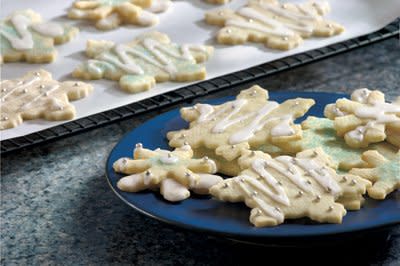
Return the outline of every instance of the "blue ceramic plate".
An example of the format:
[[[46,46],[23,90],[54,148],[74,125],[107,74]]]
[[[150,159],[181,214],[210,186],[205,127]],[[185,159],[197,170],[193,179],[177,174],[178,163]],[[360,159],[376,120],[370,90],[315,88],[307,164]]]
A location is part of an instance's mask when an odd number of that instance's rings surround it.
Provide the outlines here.
[[[250,209],[241,203],[226,203],[215,200],[209,197],[198,197],[194,196],[180,203],[170,203],[166,201],[156,193],[152,192],[132,193],[121,192],[115,184],[122,176],[114,172],[112,168],[113,162],[122,157],[131,157],[136,143],[141,142],[147,148],[154,149],[158,147],[168,149],[167,141],[165,137],[167,132],[187,127],[187,123],[180,118],[179,109],[171,111],[158,116],[148,121],[125,135],[115,147],[109,156],[106,166],[107,178],[114,192],[126,203],[142,213],[156,219],[186,228],[236,238],[264,239],[269,238],[292,238],[310,236],[322,236],[366,230],[400,223],[400,192],[393,193],[384,201],[367,200],[365,206],[359,211],[350,211],[344,218],[342,224],[316,224],[306,220],[289,221],[284,224],[270,228],[255,228],[248,220]],[[270,92],[270,98],[279,102],[296,97],[314,98],[317,104],[309,111],[308,115],[323,116],[323,109],[326,104],[335,102],[337,98],[346,96],[342,94],[294,92]],[[228,97],[208,102],[212,104],[218,104],[234,98]]]

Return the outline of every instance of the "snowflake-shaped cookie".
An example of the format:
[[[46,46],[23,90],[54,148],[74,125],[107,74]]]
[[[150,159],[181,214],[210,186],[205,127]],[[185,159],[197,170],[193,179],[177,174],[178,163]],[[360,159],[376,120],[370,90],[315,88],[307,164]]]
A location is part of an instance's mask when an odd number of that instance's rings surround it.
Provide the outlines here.
[[[314,148],[320,147],[326,154],[330,156],[334,163],[342,170],[349,170],[355,167],[363,167],[367,165],[361,158],[363,152],[371,149],[376,150],[383,154],[387,158],[393,158],[399,149],[389,143],[383,142],[371,145],[369,148],[357,149],[349,147],[345,142],[343,138],[337,136],[334,127],[334,122],[326,118],[321,118],[310,116],[302,123],[303,135],[301,140],[297,141],[292,144],[296,147],[291,154],[294,154],[299,151]],[[257,148],[270,154],[277,155],[288,153],[283,151],[277,147],[269,144],[267,144]]]
[[[267,154],[259,151],[245,151],[239,160],[240,167],[244,169],[239,176],[227,179],[212,187],[210,191],[213,196],[220,200],[232,202],[245,202],[251,209],[250,222],[258,227],[279,225],[286,219],[290,219],[306,217],[318,222],[341,223],[343,217],[346,213],[345,207],[352,209],[360,209],[361,199],[370,183],[360,177],[351,175],[338,175],[332,167],[331,159],[320,149],[312,149],[298,153],[296,157],[284,156],[273,158]],[[340,197],[343,197],[343,201],[338,202]]]
[[[135,93],[148,90],[154,86],[156,82],[171,81],[184,82],[204,79],[206,75],[205,67],[199,64],[209,59],[214,49],[209,46],[184,44],[180,45],[171,42],[167,35],[157,32],[152,32],[138,37],[132,42],[125,44],[116,44],[106,41],[88,41],[87,50],[87,55],[93,59],[89,60],[76,68],[72,75],[75,77],[89,79],[97,79],[104,78],[112,80],[119,80],[120,87],[124,90],[131,93]]]
[[[54,61],[57,55],[54,44],[62,44],[72,39],[78,32],[77,28],[50,22],[44,22],[39,14],[31,10],[16,11],[10,16],[0,22],[0,63],[5,62],[26,61],[30,63],[46,63]]]
[[[87,96],[94,88],[90,85],[85,83],[73,81],[60,82],[53,80],[51,74],[43,70],[29,72],[21,78],[12,80],[5,80],[1,81],[0,102],[1,117],[0,122],[0,130],[15,127],[22,123],[25,120],[39,119],[40,118],[48,120],[66,120],[74,118],[76,112],[74,107],[68,100],[76,100]]]
[[[221,181],[221,177],[212,174],[217,171],[215,163],[206,157],[199,159],[192,159],[193,151],[189,145],[185,145],[172,151],[157,149],[153,151],[146,149],[140,143],[136,145],[133,159],[126,158],[122,158],[116,161],[113,166],[114,170],[119,173],[129,174],[118,181],[117,185],[120,190],[128,192],[136,192],[148,189],[160,189],[160,192],[166,200],[174,202],[184,200],[190,196],[189,189],[199,194],[208,194],[211,186]]]
[[[250,148],[255,148],[267,143],[272,143],[286,150],[291,148],[292,141],[297,140],[301,138],[301,127],[293,122],[296,118],[303,116],[314,103],[314,100],[299,98],[287,100],[280,104],[274,101],[269,101],[268,91],[256,85],[246,90],[241,91],[234,101],[227,102],[220,105],[198,104],[192,107],[181,109],[181,114],[183,118],[190,123],[189,129],[185,129],[168,133],[169,145],[173,147],[178,147],[182,146],[184,142],[188,142],[195,149],[203,147],[208,149],[215,150],[216,155],[222,156],[226,160],[231,161],[239,157],[242,150]]]
[[[351,147],[355,148],[366,147],[371,143],[376,143],[384,140],[400,148],[400,96],[392,103],[385,102],[385,97],[383,93],[377,90],[372,91],[364,88],[356,90],[351,94],[351,100],[343,98],[336,101],[336,103],[327,105],[324,112],[325,116],[334,121],[334,126],[338,136],[344,137],[347,144]]]
[[[122,24],[131,24],[145,26],[149,26],[157,24],[159,20],[155,13],[160,13],[165,11],[170,7],[171,3],[169,0],[81,0],[74,2],[73,6],[68,13],[68,17],[72,19],[83,19],[95,21],[95,26],[101,30],[110,30],[115,28]]]
[[[376,199],[381,200],[385,199],[388,194],[400,188],[400,150],[396,156],[390,159],[387,159],[378,152],[376,151],[368,151],[363,154],[363,159],[367,164],[366,168],[354,168],[349,172],[352,174],[358,175],[373,182],[373,186],[368,189],[368,195],[372,198]]]
[[[269,48],[285,50],[293,49],[301,43],[303,39],[312,36],[326,37],[339,34],[345,29],[336,22],[326,20],[322,17],[331,10],[329,4],[324,1],[310,1],[300,4],[295,4],[289,3],[281,4],[277,1],[273,0],[250,0],[246,6],[242,7],[235,11],[229,9],[215,10],[206,13],[205,19],[208,24],[224,27],[217,33],[217,39],[219,43],[232,45],[237,44],[242,44],[246,42],[257,42],[262,43]]]

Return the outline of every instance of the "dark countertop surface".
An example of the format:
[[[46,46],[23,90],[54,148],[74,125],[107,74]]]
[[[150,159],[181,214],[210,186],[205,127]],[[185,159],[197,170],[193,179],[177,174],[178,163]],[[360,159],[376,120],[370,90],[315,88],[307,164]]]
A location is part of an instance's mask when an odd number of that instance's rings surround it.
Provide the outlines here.
[[[400,265],[400,224],[388,230],[388,234],[382,233],[372,236],[364,236],[361,241],[340,243],[329,246],[286,248],[253,246],[213,237],[173,227],[139,214],[116,197],[109,187],[105,178],[104,167],[109,152],[123,135],[146,120],[176,106],[123,121],[61,140],[8,154],[1,158],[1,265],[8,265],[212,265],[247,265],[261,260],[266,266],[270,260],[279,260],[279,264],[307,262],[320,265],[345,263],[349,265]],[[273,90],[348,92],[361,87],[378,88],[385,92],[389,100],[393,100],[395,95],[400,95],[400,58],[399,39],[393,38],[388,40],[269,77],[255,82],[266,89]],[[227,89],[195,101],[235,94],[252,84]]]

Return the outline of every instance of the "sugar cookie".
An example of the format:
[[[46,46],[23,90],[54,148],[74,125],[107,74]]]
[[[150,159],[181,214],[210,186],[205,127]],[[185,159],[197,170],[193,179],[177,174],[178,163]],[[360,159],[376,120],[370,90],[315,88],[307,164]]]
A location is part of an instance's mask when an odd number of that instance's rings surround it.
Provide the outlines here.
[[[206,157],[199,159],[192,159],[193,151],[189,145],[185,145],[172,151],[157,149],[153,151],[143,148],[142,144],[137,144],[134,153],[134,159],[122,158],[116,161],[113,166],[114,170],[119,173],[129,174],[118,181],[117,185],[120,190],[128,192],[136,192],[148,189],[158,189],[165,199],[172,202],[184,200],[190,196],[189,189],[200,194],[208,194],[211,186],[221,181],[221,177],[212,174],[217,171],[215,163]]]
[[[377,90],[372,91],[364,88],[356,90],[351,94],[351,100],[343,98],[337,100],[335,104],[330,104],[325,107],[324,115],[330,119],[334,120],[334,126],[339,137],[344,137],[345,141],[350,147],[357,148],[365,148],[371,143],[376,143],[384,140],[400,148],[400,96],[392,103],[385,102],[385,97],[383,93]]]
[[[354,175],[338,175],[332,167],[329,157],[325,155],[321,149],[314,149],[298,153],[296,157],[282,156],[271,158],[268,154],[258,151],[244,151],[239,160],[240,167],[244,169],[239,176],[227,179],[211,187],[210,191],[213,196],[222,201],[237,202],[245,202],[247,206],[251,208],[250,222],[257,227],[274,226],[283,223],[285,219],[308,217],[314,221],[332,223],[341,223],[346,210],[342,204],[337,202],[341,196],[353,200],[360,199],[371,182]],[[360,200],[358,206],[350,206],[356,209],[361,205]]]
[[[226,160],[231,161],[239,157],[242,150],[252,149],[266,143],[272,143],[280,147],[285,150],[291,148],[292,141],[301,139],[301,127],[293,122],[296,118],[303,116],[314,103],[314,100],[299,98],[287,100],[280,104],[274,101],[269,101],[268,91],[256,85],[248,89],[241,91],[234,101],[227,102],[220,105],[196,104],[195,106],[181,109],[181,114],[182,118],[190,123],[189,129],[168,132],[167,136],[170,147],[180,147],[186,142],[195,149],[202,148],[214,150],[216,155],[221,156]]]
[[[97,29],[104,30],[109,30],[117,28],[120,24],[131,24],[143,26],[151,26],[157,24],[159,20],[155,13],[160,13],[165,11],[171,6],[171,1],[167,0],[80,0],[73,3],[73,7],[68,11],[68,17],[72,19],[82,19],[94,21]]]
[[[339,169],[347,171],[355,167],[365,167],[365,162],[361,159],[362,153],[370,149],[376,150],[383,154],[387,158],[393,158],[399,149],[389,143],[383,142],[374,144],[367,148],[361,149],[350,148],[345,142],[343,138],[337,136],[334,127],[334,122],[326,118],[321,118],[310,116],[302,123],[303,135],[301,140],[295,141],[297,142],[292,144],[296,147],[293,152],[283,151],[277,147],[270,144],[266,144],[259,147],[258,149],[273,155],[290,154],[294,154],[298,151],[319,147],[323,149],[325,153],[331,157]]]
[[[78,32],[78,28],[51,22],[44,22],[39,14],[29,9],[15,12],[10,16],[0,22],[0,48],[1,52],[0,57],[0,63],[5,62],[25,61],[31,63],[48,63],[54,61],[57,55],[54,44],[61,44],[67,42],[73,38]]]
[[[358,175],[373,182],[373,186],[368,189],[368,195],[375,199],[381,200],[385,199],[388,194],[400,188],[400,150],[394,158],[388,160],[377,151],[368,151],[363,154],[363,159],[367,164],[366,168],[354,168],[349,172],[352,174]]]
[[[131,93],[135,93],[148,90],[154,86],[156,82],[171,81],[183,82],[188,81],[203,80],[206,75],[206,71],[205,67],[199,64],[209,59],[213,52],[213,48],[209,46],[184,44],[180,45],[171,42],[167,35],[157,32],[152,32],[138,37],[132,42],[125,44],[117,44],[107,41],[88,41],[87,48],[87,54],[91,59],[77,67],[73,73],[74,77],[86,79],[99,79],[104,78],[112,80],[119,80],[120,87],[124,90]]]
[[[293,49],[303,42],[303,38],[314,36],[323,37],[327,37],[339,34],[345,29],[336,22],[325,20],[323,17],[330,9],[329,3],[325,1],[310,1],[300,4],[293,4],[289,3],[281,4],[277,1],[273,0],[250,0],[247,6],[242,7],[235,11],[229,9],[215,10],[206,13],[205,19],[208,24],[224,27],[217,33],[217,41],[222,44],[234,45],[249,42],[257,42],[262,43],[267,47],[275,49],[286,50]]]
[[[29,72],[21,78],[12,80],[5,80],[1,81],[1,100],[0,105],[1,111],[0,128],[1,130],[18,126],[25,120],[29,120],[41,118],[48,120],[66,120],[73,119],[76,112],[74,106],[69,103],[69,100],[76,100],[87,96],[94,88],[90,85],[85,83],[73,81],[60,82],[53,80],[51,74],[43,70]]]

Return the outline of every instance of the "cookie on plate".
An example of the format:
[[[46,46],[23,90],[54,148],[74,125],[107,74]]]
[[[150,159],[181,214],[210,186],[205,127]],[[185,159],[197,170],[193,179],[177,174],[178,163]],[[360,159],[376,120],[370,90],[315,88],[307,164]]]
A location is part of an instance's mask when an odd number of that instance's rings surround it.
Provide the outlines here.
[[[396,155],[398,148],[386,142],[382,142],[370,145],[368,148],[359,149],[350,147],[345,143],[344,139],[336,135],[336,132],[334,128],[334,123],[332,120],[325,118],[320,118],[312,116],[309,116],[306,120],[302,122],[303,135],[301,140],[296,141],[293,145],[297,147],[292,151],[294,152],[283,151],[274,145],[268,144],[263,145],[257,148],[274,156],[289,154],[295,155],[297,151],[321,147],[326,154],[330,156],[332,160],[338,167],[341,171],[347,171],[355,167],[365,167],[366,163],[361,159],[363,152],[370,150],[377,150],[387,158],[392,158]]]
[[[223,180],[220,176],[213,175],[217,170],[215,163],[206,157],[199,159],[194,159],[192,150],[189,145],[185,145],[172,151],[157,149],[153,151],[145,148],[140,143],[136,145],[133,159],[127,158],[122,158],[116,161],[113,166],[114,170],[119,173],[129,174],[118,181],[117,185],[120,190],[127,192],[137,192],[148,189],[156,190],[159,189],[165,200],[174,202],[184,200],[190,196],[189,189],[199,194],[208,194],[210,187]]]
[[[386,158],[376,151],[368,151],[364,153],[362,157],[366,164],[365,168],[354,168],[349,172],[362,177],[373,182],[373,186],[368,189],[368,195],[372,198],[379,200],[385,199],[388,194],[396,190],[400,189],[400,150],[396,155],[396,156],[390,159]]]
[[[110,41],[100,41],[88,40],[86,52],[91,59],[77,67],[73,73],[74,77],[86,79],[99,79],[103,78],[113,80],[119,80],[120,87],[125,91],[131,93],[135,93],[145,91],[155,86],[155,82],[172,81],[181,82],[201,80],[206,77],[206,68],[200,64],[210,58],[214,50],[211,46],[184,44],[180,45],[171,42],[167,35],[157,32],[150,32],[152,33],[143,34],[136,38],[132,42],[125,44],[116,44]]]
[[[344,196],[344,204],[349,203],[348,209],[360,209],[361,200],[355,205],[356,199],[361,199],[367,188],[372,183],[357,176],[351,175],[340,175],[333,169],[331,159],[320,149],[312,149],[298,153],[296,157],[284,156],[273,158],[267,154],[259,151],[244,151],[239,160],[239,164],[243,170],[239,176],[226,179],[210,188],[210,192],[217,199],[230,202],[244,202],[248,207],[252,208],[249,221],[257,227],[274,226],[283,223],[285,219],[292,219],[306,217],[318,222],[341,223],[346,211],[345,206],[337,201]]]
[[[59,82],[53,79],[50,73],[44,70],[30,71],[21,78],[10,80],[1,80],[0,103],[0,109],[1,113],[0,126],[1,130],[18,126],[25,120],[30,120],[42,118],[48,120],[66,120],[73,119],[76,113],[75,108],[69,101],[84,98],[93,90],[93,87],[87,83],[72,81]]]
[[[301,98],[291,99],[287,100],[280,104],[274,101],[269,101],[268,91],[256,85],[246,90],[241,91],[234,101],[229,101],[219,105],[197,104],[193,107],[181,108],[181,114],[182,118],[190,123],[189,128],[176,131],[168,132],[167,136],[170,147],[180,147],[186,142],[195,149],[206,149],[214,151],[215,155],[223,157],[226,161],[232,161],[238,158],[243,150],[256,148],[266,143],[271,143],[285,150],[292,150],[292,143],[296,140],[301,139],[301,126],[294,124],[294,120],[304,115],[314,103],[314,100]]]
[[[28,9],[28,10],[17,11],[5,19],[0,22],[0,63],[5,62],[25,61],[31,63],[48,63],[54,61],[57,55],[57,52],[54,47],[55,44],[61,44],[70,41],[78,32],[77,28],[52,22],[45,22],[38,13]]]
[[[338,136],[343,137],[348,146],[355,148],[364,148],[373,143],[381,142],[385,140],[399,148],[400,146],[400,95],[394,103],[385,102],[385,97],[383,93],[378,90],[370,90],[363,88],[354,91],[351,95],[351,99],[342,98],[337,100],[335,104],[330,104],[325,107],[324,115],[330,119],[334,120],[334,127]]]
[[[68,10],[68,17],[72,19],[82,19],[94,21],[97,29],[104,30],[109,30],[117,28],[120,24],[131,24],[143,26],[151,26],[156,24],[160,21],[155,13],[160,13],[165,11],[171,6],[171,1],[167,0],[78,0],[73,3],[73,7]]]
[[[267,47],[274,49],[287,50],[295,48],[302,43],[303,39],[313,36],[322,37],[327,37],[339,34],[345,30],[341,25],[333,21],[322,18],[331,9],[327,1],[309,1],[299,4],[287,3],[281,4],[275,0],[250,0],[246,6],[242,7],[235,11],[229,9],[213,10],[206,13],[205,19],[208,24],[215,25],[222,27],[217,34],[217,41],[222,44],[234,45],[249,42],[255,42],[262,43]]]

